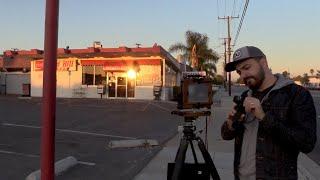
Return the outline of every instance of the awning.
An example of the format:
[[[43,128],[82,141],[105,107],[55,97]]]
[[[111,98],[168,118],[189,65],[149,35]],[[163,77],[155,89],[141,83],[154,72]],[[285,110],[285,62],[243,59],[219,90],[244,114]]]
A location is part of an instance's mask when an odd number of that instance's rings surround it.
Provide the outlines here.
[[[81,64],[82,66],[86,66],[101,65],[102,66],[103,65],[105,60],[81,60]]]
[[[122,61],[114,62],[116,61],[111,62],[105,61],[107,62],[104,62],[103,66],[103,70],[108,71],[126,71],[130,69],[130,68],[134,66],[128,63],[129,62]]]
[[[131,68],[136,68],[140,66],[141,65],[160,65],[161,63],[160,59],[139,59],[137,60],[81,60],[81,65],[84,66],[94,66],[92,65],[99,66],[103,66],[103,70],[108,71],[126,71],[130,69]]]
[[[133,65],[131,64],[148,65],[160,65],[161,63],[160,59],[146,59],[128,60],[96,60],[82,59],[81,61],[81,65],[84,66],[89,66],[98,65],[102,66],[107,65],[116,65],[120,63],[122,64]]]

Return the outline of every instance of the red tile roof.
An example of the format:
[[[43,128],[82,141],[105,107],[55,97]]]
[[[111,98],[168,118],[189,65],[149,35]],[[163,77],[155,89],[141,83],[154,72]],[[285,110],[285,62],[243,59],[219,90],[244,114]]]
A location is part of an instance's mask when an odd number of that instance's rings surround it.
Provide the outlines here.
[[[30,60],[29,58],[17,57],[15,58],[4,58],[3,62],[3,66],[8,69],[9,68],[30,68],[31,64],[30,65]]]

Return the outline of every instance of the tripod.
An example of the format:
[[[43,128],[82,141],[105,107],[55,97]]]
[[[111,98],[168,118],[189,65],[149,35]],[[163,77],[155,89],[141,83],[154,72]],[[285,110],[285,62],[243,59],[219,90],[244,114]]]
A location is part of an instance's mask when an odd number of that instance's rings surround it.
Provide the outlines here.
[[[168,175],[167,179],[170,180],[191,179],[195,178],[199,179],[210,179],[210,173],[213,180],[220,180],[220,178],[212,159],[208,151],[207,150],[203,141],[200,137],[195,134],[196,126],[195,128],[194,122],[198,116],[207,116],[211,114],[211,111],[193,112],[188,112],[174,111],[171,113],[179,115],[184,116],[185,123],[183,127],[183,136],[180,143],[175,159],[174,163],[169,164],[168,171]],[[185,159],[187,150],[190,143],[193,156],[195,163],[193,164],[189,164],[186,168]],[[205,163],[199,164],[194,147],[193,141],[197,141],[200,150],[204,159]],[[183,175],[187,172],[192,173],[192,171],[197,171],[195,176],[191,177],[193,175]],[[184,173],[183,168],[185,171]]]

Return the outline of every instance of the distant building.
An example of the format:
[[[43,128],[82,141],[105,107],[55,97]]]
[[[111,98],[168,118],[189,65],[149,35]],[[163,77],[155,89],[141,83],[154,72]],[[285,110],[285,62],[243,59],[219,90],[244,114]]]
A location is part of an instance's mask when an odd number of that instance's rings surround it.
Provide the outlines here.
[[[320,86],[320,78],[316,76],[309,76],[308,79],[309,77],[309,81],[308,86],[312,88],[319,88]]]
[[[58,48],[57,71],[57,97],[63,97],[108,98],[122,98],[145,99],[154,99],[153,90],[154,86],[162,86],[162,95],[160,99],[167,100],[172,98],[172,87],[180,84],[180,63],[165,50],[160,46],[156,44],[151,47],[143,47],[131,48],[123,46],[116,48],[103,48],[100,42],[94,42],[93,46],[88,48],[82,49]],[[30,51],[19,51],[15,52],[9,51],[5,52],[4,57],[9,57],[14,61],[18,61],[18,57],[23,58],[29,63],[31,88],[31,96],[37,97],[42,96],[43,70],[44,65],[43,60],[43,50],[32,50]]]
[[[0,94],[19,95],[28,94],[30,91],[30,60],[33,58],[25,56],[25,54],[29,54],[25,51],[20,51],[14,50],[12,51],[5,51],[2,57],[0,57]],[[32,50],[29,52],[33,52],[37,50]]]
[[[308,76],[309,82],[305,84],[303,84],[299,81],[294,81],[296,84],[301,85],[305,87],[313,89],[311,88],[318,88],[316,89],[320,88],[320,78],[316,76]]]

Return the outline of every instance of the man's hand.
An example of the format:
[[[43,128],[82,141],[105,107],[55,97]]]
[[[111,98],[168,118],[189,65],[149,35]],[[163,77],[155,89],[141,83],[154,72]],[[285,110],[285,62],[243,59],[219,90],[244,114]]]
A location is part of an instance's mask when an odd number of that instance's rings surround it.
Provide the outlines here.
[[[252,113],[258,120],[262,120],[264,118],[265,114],[265,112],[263,110],[259,99],[252,97],[246,97],[244,101],[243,106],[245,107],[245,111],[248,113]]]
[[[237,111],[233,108],[231,111],[230,113],[229,111],[227,118],[227,122],[226,120],[229,130],[233,131],[234,129],[232,126],[233,122],[233,118],[236,112]],[[244,120],[244,114],[242,114],[240,118],[240,119],[237,120],[240,121],[240,122]]]

